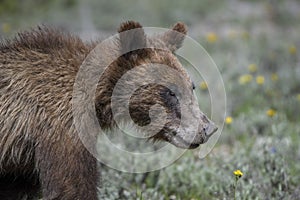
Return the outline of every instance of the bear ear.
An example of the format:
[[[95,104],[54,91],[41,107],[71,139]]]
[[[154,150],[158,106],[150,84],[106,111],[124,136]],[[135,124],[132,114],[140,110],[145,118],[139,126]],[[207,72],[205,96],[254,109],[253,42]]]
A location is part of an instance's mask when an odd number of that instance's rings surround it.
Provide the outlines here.
[[[185,24],[181,22],[177,22],[172,28],[173,29],[166,32],[162,35],[162,39],[165,43],[168,48],[173,52],[180,48],[181,47],[187,33],[187,28]]]
[[[142,27],[138,22],[132,21],[128,21],[121,24],[118,30],[120,38],[120,42],[121,52],[123,54],[130,52],[137,49],[141,49],[146,47],[146,36]]]

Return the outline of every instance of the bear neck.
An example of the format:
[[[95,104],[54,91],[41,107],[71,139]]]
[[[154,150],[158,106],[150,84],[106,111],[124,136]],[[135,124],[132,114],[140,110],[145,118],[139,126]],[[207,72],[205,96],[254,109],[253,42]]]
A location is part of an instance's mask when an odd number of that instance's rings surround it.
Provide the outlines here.
[[[126,108],[122,107],[118,108],[117,113],[112,114],[112,107],[111,98],[113,94],[113,91],[117,83],[124,74],[133,68],[133,66],[131,62],[125,58],[121,57],[115,62],[110,65],[105,71],[101,77],[102,77],[99,82],[97,87],[95,101],[96,114],[101,128],[106,129],[111,129],[115,128],[116,124],[114,118],[116,117],[122,120],[126,123],[126,118],[123,118]],[[119,105],[123,104],[121,101]]]

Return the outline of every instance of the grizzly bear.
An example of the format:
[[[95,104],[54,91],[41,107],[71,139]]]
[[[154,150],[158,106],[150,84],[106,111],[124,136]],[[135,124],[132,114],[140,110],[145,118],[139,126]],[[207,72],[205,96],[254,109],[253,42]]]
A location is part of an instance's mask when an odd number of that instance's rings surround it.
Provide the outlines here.
[[[78,199],[97,200],[97,186],[99,175],[96,158],[89,152],[79,136],[75,127],[72,109],[73,88],[78,71],[84,60],[100,41],[85,43],[80,38],[61,31],[43,26],[29,31],[20,33],[13,39],[3,41],[0,47],[0,179],[0,199],[33,199],[42,196],[44,200],[57,199],[71,200]],[[182,75],[182,83],[185,89],[183,96],[193,96],[194,85],[174,53],[183,43],[187,30],[185,25],[179,22],[169,31],[157,36],[147,37],[140,23],[130,21],[122,23],[118,31],[120,36],[113,50],[120,52],[121,56],[110,64],[99,80],[95,94],[94,106],[98,122],[104,129],[111,129],[115,124],[111,103],[111,97],[115,86],[120,78],[131,69],[138,68],[142,65],[154,63],[166,65]],[[206,141],[218,128],[197,108],[198,104],[194,98],[189,98],[187,103],[179,101],[181,95],[174,89],[156,83],[142,86],[132,94],[129,104],[129,112],[133,122],[140,126],[148,125],[152,119],[149,115],[152,105],[159,105],[165,108],[166,120],[163,128],[155,134],[150,139],[166,141],[178,147],[190,149],[195,148]],[[128,48],[155,43],[161,45],[159,49],[153,48],[137,49],[127,52]],[[179,128],[182,119],[185,115],[194,119],[194,123],[182,123],[183,128]],[[173,74],[168,74],[164,81],[172,82]],[[135,29],[139,30],[132,35],[122,33]],[[191,124],[198,128],[194,134],[191,130]],[[142,80],[144,75],[140,73],[138,77],[132,78]],[[185,110],[189,114],[183,114],[181,110]],[[107,51],[112,51],[108,47]]]

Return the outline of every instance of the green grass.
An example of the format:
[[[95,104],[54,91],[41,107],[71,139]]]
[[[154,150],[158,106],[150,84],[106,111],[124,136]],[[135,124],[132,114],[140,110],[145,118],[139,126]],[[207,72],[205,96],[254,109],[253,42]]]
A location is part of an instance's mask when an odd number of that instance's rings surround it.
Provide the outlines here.
[[[280,19],[289,8],[280,9],[279,14],[272,19],[268,18],[268,12],[263,13],[266,17],[251,18],[236,16],[232,19],[222,21],[222,26],[229,27],[234,19],[238,32],[233,35],[227,34],[215,28],[215,33],[219,38],[214,42],[207,42],[205,33],[200,33],[198,38],[200,42],[211,55],[222,73],[228,98],[227,115],[233,117],[233,123],[225,125],[221,138],[211,153],[204,159],[200,160],[197,155],[198,151],[188,152],[179,160],[172,165],[158,172],[153,172],[149,174],[144,182],[140,182],[138,177],[143,175],[126,175],[124,180],[129,180],[125,186],[129,199],[139,198],[135,192],[137,186],[144,199],[195,199],[199,200],[214,199],[233,199],[233,190],[235,178],[232,171],[239,169],[245,174],[238,182],[236,190],[236,199],[293,199],[298,198],[300,194],[298,182],[300,178],[299,152],[300,114],[300,99],[296,97],[300,92],[300,75],[299,52],[293,53],[290,49],[293,45],[299,49],[298,37],[295,33],[300,30],[300,26],[294,23],[300,16],[291,17],[292,13],[286,13],[290,20],[286,22],[286,16]],[[251,74],[253,79],[249,83],[239,84],[239,77],[245,74]],[[249,73],[248,66],[253,63],[257,65],[257,71]],[[265,82],[261,85],[257,84],[256,76],[263,76]],[[265,113],[270,109],[276,110],[276,114],[271,117]],[[198,88],[199,97],[204,96],[208,93]],[[224,10],[218,9],[218,15],[226,14],[226,5]],[[261,9],[266,9],[263,3],[255,2]],[[108,181],[115,186],[120,185],[112,181]],[[264,29],[265,25],[271,26],[271,29]],[[279,78],[274,81],[274,73]],[[201,108],[205,111],[209,108]],[[284,31],[286,29],[292,32]]]

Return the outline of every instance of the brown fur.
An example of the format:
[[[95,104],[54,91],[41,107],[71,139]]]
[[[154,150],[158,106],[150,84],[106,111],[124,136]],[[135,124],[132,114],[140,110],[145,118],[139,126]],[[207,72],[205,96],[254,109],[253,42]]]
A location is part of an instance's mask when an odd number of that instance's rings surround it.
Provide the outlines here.
[[[11,183],[11,188],[0,188],[0,199],[18,199],[12,194],[20,195],[29,191],[27,188],[35,192],[41,188],[44,199],[83,199],[96,199],[96,190],[97,178],[96,161],[83,146],[76,135],[72,126],[72,117],[70,100],[72,96],[72,90],[74,79],[80,65],[92,47],[83,43],[79,38],[44,27],[35,30],[19,34],[17,38],[4,44],[0,49],[0,90],[1,94],[0,101],[0,133],[1,137],[0,142],[0,184],[9,184],[8,179]],[[24,182],[29,176],[32,181]],[[29,199],[33,195],[27,194]]]
[[[87,44],[82,42],[78,37],[45,27],[39,27],[36,29],[21,33],[14,39],[9,41],[4,41],[0,48],[0,168],[0,199],[31,199],[41,191],[44,200],[53,199],[97,199],[97,184],[98,176],[96,160],[85,148],[76,132],[73,122],[71,101],[75,78],[82,62],[98,42]],[[193,87],[187,75],[172,52],[180,47],[184,38],[173,33],[168,32],[155,41],[169,47],[170,51],[156,50],[139,50],[125,54],[109,66],[99,83],[97,89],[95,105],[98,119],[102,127],[110,128],[114,125],[110,105],[112,91],[118,79],[128,70],[141,64],[152,62],[164,64],[171,66],[185,76],[187,87]],[[144,88],[143,94],[146,98],[141,99],[141,92],[134,96],[131,108],[134,120],[139,124],[147,123],[148,118],[145,114],[149,109],[150,103],[161,102],[162,105],[166,105],[161,97],[156,95],[155,91],[163,90],[160,86],[155,85]],[[131,45],[129,36],[125,35],[112,50],[121,51]],[[119,32],[142,27],[137,22],[126,22],[121,25]],[[147,41],[141,28],[136,34],[134,38],[141,45]],[[173,29],[186,35],[186,29],[183,23],[177,23]],[[174,112],[170,110],[169,123],[176,121]],[[171,139],[159,133],[154,139],[170,140]],[[148,44],[155,40],[147,40]]]

